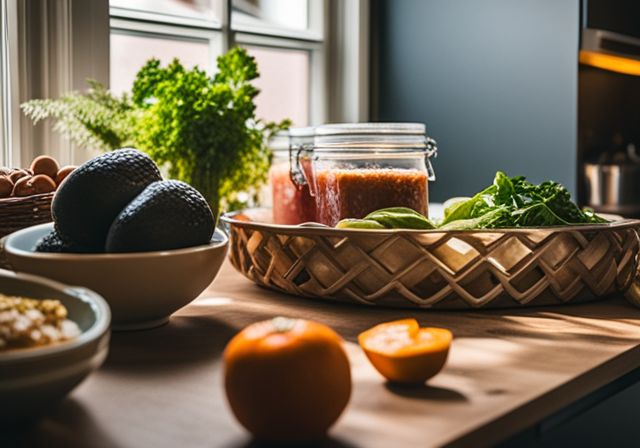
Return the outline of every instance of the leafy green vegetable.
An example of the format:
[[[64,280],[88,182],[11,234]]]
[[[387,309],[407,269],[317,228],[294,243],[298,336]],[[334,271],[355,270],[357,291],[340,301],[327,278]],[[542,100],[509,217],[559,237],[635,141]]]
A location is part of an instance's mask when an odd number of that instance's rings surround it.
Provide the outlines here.
[[[485,228],[491,228],[496,226],[496,224],[504,220],[509,213],[509,208],[503,205],[502,205],[475,218],[458,219],[439,226],[438,228],[444,230],[469,230]]]
[[[146,152],[157,162],[167,166],[170,176],[191,184],[201,192],[215,211],[221,203],[228,208],[237,207],[239,192],[258,191],[258,187],[266,181],[271,155],[266,145],[271,135],[290,126],[289,119],[278,123],[260,121],[255,114],[256,108],[254,100],[260,91],[251,83],[259,76],[255,60],[244,49],[235,48],[217,59],[218,73],[211,77],[197,67],[188,70],[176,59],[164,68],[157,59],[150,59],[137,74],[131,96],[115,97],[96,81],[90,81],[91,90],[84,94],[72,92],[56,100],[33,100],[22,105],[23,111],[36,122],[49,116],[57,120],[55,128],[82,146],[94,146],[108,151],[124,146],[134,146]]]
[[[535,186],[521,176],[510,178],[502,172],[497,172],[493,184],[469,198],[454,198],[444,203],[444,219],[435,225],[425,217],[410,209],[401,207],[382,209],[369,214],[362,220],[343,220],[337,226],[368,228],[364,223],[375,222],[386,228],[419,229],[465,230],[513,227],[538,227],[608,222],[588,209],[581,210],[571,199],[570,194],[560,183],[548,181]]]
[[[452,214],[460,204],[466,202],[472,198],[466,197],[454,197],[445,201],[443,205],[444,211],[444,216],[445,218]]]
[[[377,222],[372,220],[362,219],[343,219],[336,224],[336,228],[346,229],[350,228],[359,229],[385,229],[385,226]]]
[[[103,150],[113,150],[134,144],[134,131],[135,117],[134,108],[130,98],[127,94],[116,96],[112,94],[101,84],[96,80],[87,80],[89,87],[86,93],[70,92],[56,100],[48,99],[35,99],[22,104],[21,108],[25,115],[33,120],[34,125],[40,121],[50,117],[56,119],[53,129],[61,133],[82,147],[91,147]]]
[[[363,228],[372,229],[391,228],[414,229],[434,229],[435,225],[426,217],[410,208],[402,207],[395,207],[377,210],[369,214],[362,219],[345,219],[340,221],[336,226],[338,228]]]
[[[212,205],[217,205],[219,196],[232,201],[233,195],[265,182],[270,162],[270,155],[265,142],[276,132],[289,126],[290,122],[286,120],[280,123],[264,123],[256,118],[254,99],[260,91],[250,82],[258,77],[257,66],[254,59],[244,49],[234,48],[227,54],[218,58],[218,72],[212,80],[204,71],[195,68],[187,71],[176,59],[163,69],[158,60],[151,59],[139,72],[133,85],[133,101],[143,112],[138,124],[138,145],[160,163],[170,163],[170,175],[189,183],[202,192]]]
[[[402,207],[396,207],[377,210],[365,216],[364,220],[372,220],[377,222],[387,228],[423,229],[431,229],[435,228],[434,224],[427,219],[426,217],[410,208]]]
[[[442,228],[460,227],[469,228],[530,227],[565,225],[608,222],[588,209],[582,210],[571,200],[570,194],[560,183],[549,181],[536,185],[527,182],[525,178],[520,176],[510,178],[502,172],[497,172],[493,184],[467,200],[455,201],[446,208],[444,218],[440,224]],[[458,221],[464,221],[454,225]]]

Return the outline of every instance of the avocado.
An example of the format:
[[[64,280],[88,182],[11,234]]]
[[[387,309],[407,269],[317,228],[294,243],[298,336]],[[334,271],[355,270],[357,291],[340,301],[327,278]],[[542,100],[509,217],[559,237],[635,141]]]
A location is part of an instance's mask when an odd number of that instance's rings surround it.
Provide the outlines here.
[[[181,181],[169,180],[152,183],[129,204],[122,211],[113,222],[109,230],[106,243],[106,252],[137,252],[167,250],[189,247],[208,243],[213,235],[216,219],[205,199],[196,189]]]
[[[77,245],[89,247],[104,247],[108,230],[117,215],[138,195],[150,184],[162,179],[156,164],[145,154],[135,149],[127,148],[103,154],[90,160],[73,171],[60,186],[54,197],[52,205],[52,214],[59,233],[64,240],[72,242]]]
[[[55,229],[43,237],[36,243],[35,250],[36,252],[59,253],[98,253],[103,251],[101,249],[80,246],[64,240]]]

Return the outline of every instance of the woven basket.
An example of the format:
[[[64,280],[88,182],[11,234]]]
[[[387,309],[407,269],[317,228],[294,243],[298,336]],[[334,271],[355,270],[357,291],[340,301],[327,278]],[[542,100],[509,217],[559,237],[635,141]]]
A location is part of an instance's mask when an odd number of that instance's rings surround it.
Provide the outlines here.
[[[292,294],[315,298],[384,306],[449,309],[519,307],[583,302],[626,291],[637,277],[640,220],[625,220],[605,225],[590,225],[549,228],[507,229],[468,231],[354,230],[313,227],[280,226],[256,221],[263,212],[249,210],[223,216],[222,221],[228,226],[230,235],[230,259],[235,268],[259,285]]]
[[[13,197],[0,199],[0,238],[18,230],[34,225],[45,223],[52,221],[51,210],[51,204],[54,193],[41,194],[24,197]],[[10,268],[2,250],[0,250],[0,267]]]

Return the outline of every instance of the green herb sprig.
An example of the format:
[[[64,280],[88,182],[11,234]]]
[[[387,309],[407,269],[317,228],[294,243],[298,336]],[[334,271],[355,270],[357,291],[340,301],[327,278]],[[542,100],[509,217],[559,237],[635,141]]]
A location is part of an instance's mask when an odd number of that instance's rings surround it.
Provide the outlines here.
[[[134,144],[135,113],[130,97],[126,94],[115,96],[96,80],[87,80],[89,88],[85,93],[73,92],[68,93],[57,99],[35,99],[22,104],[21,108],[25,115],[33,120],[34,125],[47,118],[52,118],[56,121],[53,126],[54,130],[61,133],[81,147],[95,148],[105,151],[112,150]]]

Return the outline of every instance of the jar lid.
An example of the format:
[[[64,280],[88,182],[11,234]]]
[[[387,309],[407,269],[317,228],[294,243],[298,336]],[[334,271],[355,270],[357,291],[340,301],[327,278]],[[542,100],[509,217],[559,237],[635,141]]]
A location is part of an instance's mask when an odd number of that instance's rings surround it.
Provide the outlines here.
[[[285,130],[286,131],[281,131],[272,136],[268,144],[269,149],[274,152],[279,151],[289,151],[289,131]]]
[[[316,128],[316,135],[320,136],[335,135],[364,134],[379,134],[424,135],[426,132],[426,126],[422,123],[409,123],[387,122],[368,122],[366,123],[340,123],[323,125]]]
[[[426,126],[421,123],[346,123],[342,124],[329,124],[317,127],[315,131],[314,147],[316,151],[366,151],[385,152],[402,150],[405,151],[423,151],[427,150]]]
[[[289,134],[292,138],[297,137],[314,137],[316,128],[314,127],[293,127],[289,129]]]

